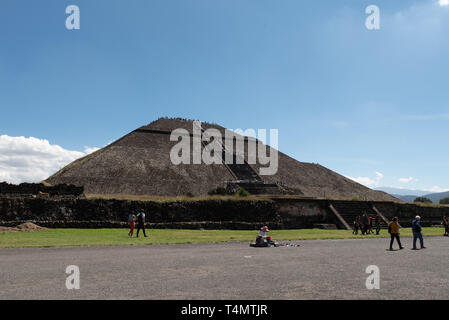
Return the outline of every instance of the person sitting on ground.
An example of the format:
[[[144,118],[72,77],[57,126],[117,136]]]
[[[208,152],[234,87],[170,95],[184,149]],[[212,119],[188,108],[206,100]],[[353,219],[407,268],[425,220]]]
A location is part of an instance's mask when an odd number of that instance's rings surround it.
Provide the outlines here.
[[[444,216],[441,224],[443,225],[445,231],[444,236],[449,236],[449,218],[445,216]]]
[[[398,220],[399,222],[398,217],[394,217],[393,219],[394,220],[390,222],[388,226],[388,231],[390,234],[391,235],[390,246],[389,250],[392,251],[393,251],[393,247],[394,239],[396,239],[398,243],[399,247],[400,250],[405,248],[401,245],[400,239],[399,226]]]
[[[270,240],[271,242],[271,237],[267,237],[266,233],[270,231],[269,230],[267,226],[263,226],[260,230],[260,231],[256,239],[256,245],[259,246],[263,246],[267,241],[269,245]]]
[[[425,249],[424,242],[422,234],[422,228],[420,223],[421,219],[421,217],[420,216],[416,216],[414,220],[412,222],[413,242],[413,246],[412,250],[417,250],[416,245],[417,239],[421,240],[420,241],[420,243],[421,249]]]

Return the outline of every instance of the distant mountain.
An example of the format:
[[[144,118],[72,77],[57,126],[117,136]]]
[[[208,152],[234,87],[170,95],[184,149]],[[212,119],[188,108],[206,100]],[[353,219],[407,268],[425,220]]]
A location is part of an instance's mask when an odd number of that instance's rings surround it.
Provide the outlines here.
[[[373,189],[376,190],[383,191],[393,195],[408,196],[415,196],[413,195],[419,196],[423,196],[430,193],[427,191],[419,190],[405,189],[390,187],[381,187]]]
[[[394,194],[392,195],[399,199],[406,202],[414,202],[414,200],[419,196],[413,195],[394,195]]]
[[[448,197],[449,197],[449,191],[445,192],[439,193],[434,193],[425,195],[425,197],[429,199],[434,203],[439,203],[440,199],[442,199]]]
[[[388,187],[381,187],[374,189],[377,190],[386,192],[399,199],[406,202],[412,202],[418,197],[425,197],[429,199],[434,203],[438,204],[440,200],[444,198],[449,197],[449,191],[445,192],[437,193],[428,193],[428,191],[416,190],[412,190],[396,188]]]

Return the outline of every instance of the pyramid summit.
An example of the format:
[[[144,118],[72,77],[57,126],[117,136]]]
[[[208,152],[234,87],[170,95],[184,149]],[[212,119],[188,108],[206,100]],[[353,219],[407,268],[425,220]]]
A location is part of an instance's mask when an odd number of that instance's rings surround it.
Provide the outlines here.
[[[233,190],[243,187],[253,194],[288,194],[309,197],[344,199],[358,198],[375,201],[399,201],[385,192],[372,190],[318,164],[300,162],[268,146],[263,145],[258,139],[235,134],[235,140],[242,139],[244,143],[244,161],[236,161],[239,155],[225,147],[227,129],[216,124],[202,123],[199,135],[205,135],[206,130],[215,129],[222,134],[222,141],[218,142],[222,152],[222,160],[228,156],[234,160],[231,164],[226,161],[210,164],[203,163],[198,164],[186,163],[174,164],[170,156],[172,149],[180,142],[170,139],[173,130],[181,129],[194,139],[195,135],[195,124],[193,120],[162,118],[135,130],[103,148],[71,163],[44,181],[52,185],[67,184],[83,186],[86,194],[111,195],[118,194],[131,195],[178,196],[189,194],[197,196],[207,195],[218,188]],[[260,175],[261,169],[265,167],[258,160],[254,163],[248,160],[250,143],[255,140],[260,145],[266,146],[269,155],[277,152],[277,172],[271,175]],[[202,152],[206,146],[203,141],[200,146]],[[191,149],[195,148],[193,139],[191,139]]]

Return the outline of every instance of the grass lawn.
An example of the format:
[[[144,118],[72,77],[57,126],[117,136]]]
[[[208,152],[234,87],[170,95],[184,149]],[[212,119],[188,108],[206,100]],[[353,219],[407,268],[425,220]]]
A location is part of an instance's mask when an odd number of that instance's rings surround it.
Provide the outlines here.
[[[49,230],[30,232],[18,232],[0,233],[0,248],[37,247],[85,246],[162,244],[203,243],[213,243],[233,241],[250,242],[254,241],[257,234],[256,230],[198,230],[158,229],[150,230],[150,237],[144,238],[141,234],[139,238],[131,238],[127,236],[128,229],[51,229]],[[352,231],[342,230],[304,229],[298,230],[274,230],[269,233],[276,241],[294,240],[337,239],[352,239],[386,237],[390,237],[386,230],[382,230],[379,236],[371,235],[367,236],[353,235]],[[443,228],[423,228],[423,236],[442,236],[444,232]],[[401,231],[401,237],[411,237],[411,232],[410,227]]]

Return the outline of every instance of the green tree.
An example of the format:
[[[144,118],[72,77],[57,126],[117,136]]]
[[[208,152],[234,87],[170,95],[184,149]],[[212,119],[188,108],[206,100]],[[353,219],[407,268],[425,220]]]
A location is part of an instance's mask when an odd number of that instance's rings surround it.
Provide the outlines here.
[[[215,189],[208,192],[209,195],[227,195],[228,193],[226,189],[222,187],[219,187]]]
[[[449,204],[449,197],[445,197],[445,198],[440,199],[439,203],[442,204]]]
[[[433,202],[429,199],[425,197],[418,197],[413,201],[416,203],[431,203]]]
[[[241,197],[245,197],[250,195],[250,193],[246,190],[244,188],[240,188],[236,193],[236,195],[240,196]]]

